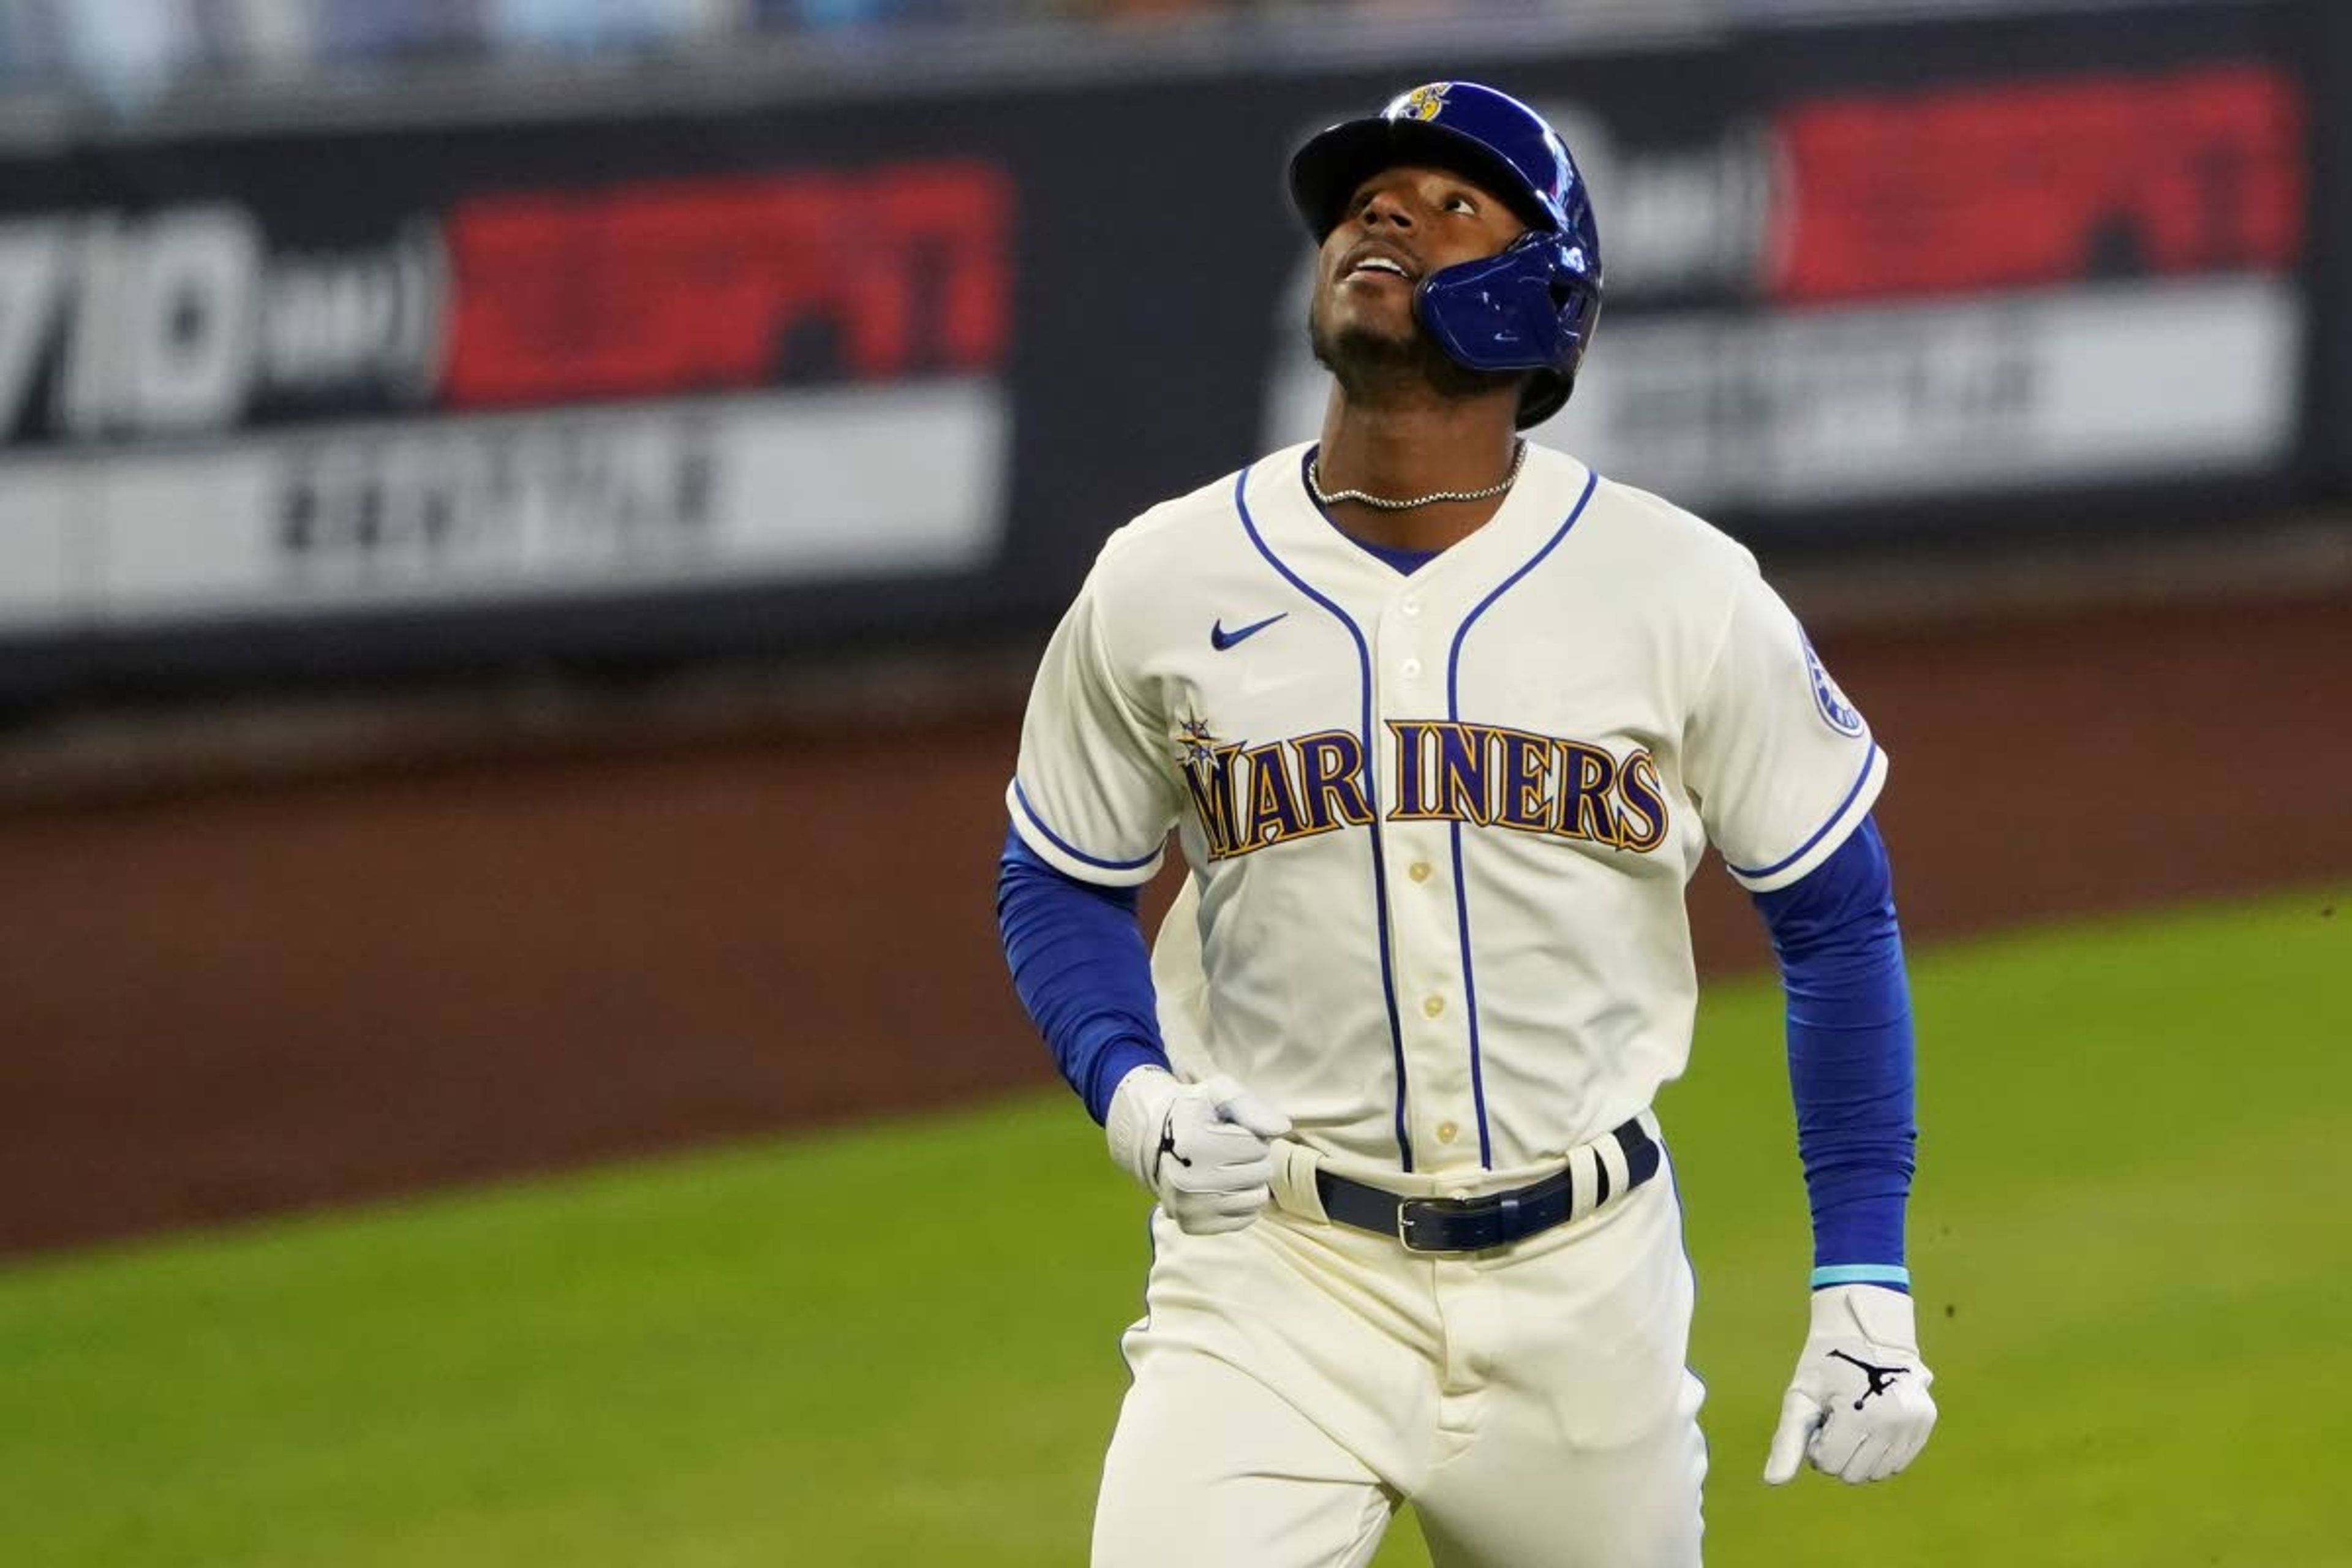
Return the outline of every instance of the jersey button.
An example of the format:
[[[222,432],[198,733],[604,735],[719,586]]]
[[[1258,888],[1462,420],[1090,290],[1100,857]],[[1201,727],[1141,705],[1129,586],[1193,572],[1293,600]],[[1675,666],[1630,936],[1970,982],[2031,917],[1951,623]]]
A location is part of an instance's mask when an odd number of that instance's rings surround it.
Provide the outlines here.
[[[1451,1121],[1447,1121],[1441,1124],[1437,1130],[1437,1137],[1442,1143],[1451,1144],[1455,1141],[1460,1131],[1456,1124]]]
[[[1432,874],[1432,867],[1427,861],[1415,861],[1409,868],[1408,874],[1412,880],[1417,883],[1425,882]]]
[[[1408,658],[1401,664],[1400,672],[1403,679],[1410,680],[1418,679],[1423,671],[1421,662],[1415,658]]]
[[[1416,616],[1421,613],[1422,605],[1418,598],[1407,597],[1401,601],[1399,606],[1402,614],[1409,617]]]
[[[1443,997],[1435,994],[1432,994],[1424,998],[1422,1008],[1426,1016],[1433,1018],[1437,1016],[1444,1011],[1444,1002]]]

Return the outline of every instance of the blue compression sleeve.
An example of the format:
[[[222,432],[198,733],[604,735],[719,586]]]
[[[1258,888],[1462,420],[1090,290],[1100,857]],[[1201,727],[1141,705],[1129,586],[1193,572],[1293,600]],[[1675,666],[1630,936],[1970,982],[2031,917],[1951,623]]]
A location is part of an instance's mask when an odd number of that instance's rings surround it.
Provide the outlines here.
[[[1906,1289],[1905,1216],[1916,1140],[1912,1017],[1887,858],[1874,822],[1867,818],[1826,861],[1790,887],[1752,896],[1770,930],[1786,994],[1789,1068],[1814,1233],[1814,1286],[1873,1282]]]
[[[1137,917],[1139,889],[1101,887],[1069,877],[1039,858],[1013,830],[1008,833],[995,884],[999,933],[1018,995],[1055,1054],[1061,1072],[1098,1123],[1104,1121],[1117,1084],[1136,1066],[1168,1066],[1159,1034],[1150,962]]]

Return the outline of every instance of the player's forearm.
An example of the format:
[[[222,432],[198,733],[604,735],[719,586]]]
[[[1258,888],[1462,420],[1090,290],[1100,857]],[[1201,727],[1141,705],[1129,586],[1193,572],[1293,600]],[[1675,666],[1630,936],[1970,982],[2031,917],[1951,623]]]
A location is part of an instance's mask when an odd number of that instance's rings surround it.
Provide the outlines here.
[[[1813,1224],[1816,1284],[1862,1280],[1899,1286],[1905,1281],[1905,1218],[1916,1142],[1913,1029],[1900,938],[1885,850],[1873,823],[1865,821],[1831,859],[1797,885],[1756,899],[1771,929],[1786,993],[1790,1074]]]
[[[1167,1066],[1158,1030],[1149,955],[1136,918],[1137,890],[1083,883],[1045,864],[1013,832],[1001,858],[996,887],[999,932],[1017,994],[1055,1054],[1060,1071],[1099,1123],[1120,1080],[1137,1066]]]

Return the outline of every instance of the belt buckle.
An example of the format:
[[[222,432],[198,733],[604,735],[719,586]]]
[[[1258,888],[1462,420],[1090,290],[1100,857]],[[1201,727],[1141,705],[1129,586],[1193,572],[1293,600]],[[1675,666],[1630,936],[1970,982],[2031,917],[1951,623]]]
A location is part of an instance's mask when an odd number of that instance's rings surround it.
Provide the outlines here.
[[[1422,1255],[1441,1255],[1451,1249],[1441,1247],[1423,1247],[1415,1238],[1415,1224],[1426,1211],[1439,1208],[1446,1200],[1415,1199],[1400,1199],[1396,1213],[1398,1239],[1408,1252]]]
[[[1427,1256],[1457,1256],[1488,1249],[1498,1244],[1499,1237],[1492,1233],[1507,1210],[1481,1200],[1455,1198],[1422,1198],[1401,1200],[1397,1210],[1399,1239],[1409,1252]],[[1486,1222],[1484,1233],[1465,1242],[1458,1239],[1445,1245],[1422,1245],[1415,1237],[1416,1222],[1440,1217],[1475,1219]]]

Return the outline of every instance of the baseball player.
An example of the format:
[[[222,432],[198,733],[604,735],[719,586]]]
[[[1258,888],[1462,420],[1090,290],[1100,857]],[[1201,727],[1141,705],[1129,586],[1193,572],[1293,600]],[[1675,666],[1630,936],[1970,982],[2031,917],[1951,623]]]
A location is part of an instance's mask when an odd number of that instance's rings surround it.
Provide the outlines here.
[[[1157,1197],[1146,1314],[1123,1341],[1133,1376],[1101,1480],[1093,1561],[1108,1568],[1320,1568],[1367,1562],[1400,1500],[1412,1500],[1439,1565],[1635,1567],[1700,1562],[1703,1387],[1684,1367],[1694,1288],[1653,1096],[1686,1064],[1696,989],[1682,891],[1711,843],[1769,922],[1788,992],[1788,1051],[1815,1239],[1810,1325],[1764,1470],[1779,1485],[1810,1464],[1851,1483],[1891,1477],[1916,1455],[1935,1421],[1903,1260],[1914,1135],[1910,1014],[1885,850],[1870,816],[1886,759],[1745,550],[1693,516],[1522,436],[1568,400],[1601,300],[1598,233],[1570,153],[1536,112],[1485,86],[1432,83],[1308,141],[1290,163],[1290,195],[1319,251],[1310,332],[1333,384],[1320,437],[1148,511],[1112,535],[1045,654],[1024,723],[998,886],[999,925],[1017,989],[1123,1168]],[[1150,956],[1134,910],[1174,828],[1191,874]]]

